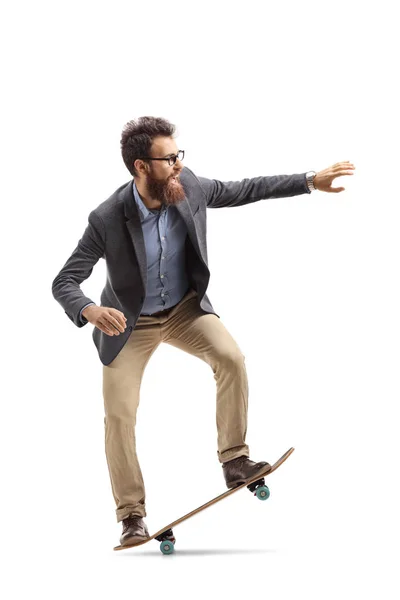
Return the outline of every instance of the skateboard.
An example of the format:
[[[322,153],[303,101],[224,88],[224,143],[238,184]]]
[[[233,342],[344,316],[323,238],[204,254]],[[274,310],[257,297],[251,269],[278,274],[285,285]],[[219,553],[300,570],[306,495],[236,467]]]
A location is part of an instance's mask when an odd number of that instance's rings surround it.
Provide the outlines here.
[[[295,449],[292,447],[274,463],[269,471],[259,473],[254,477],[227,491],[175,521],[164,527],[151,536],[139,542],[127,545],[121,545],[114,547],[114,550],[121,550],[142,545],[154,539],[160,542],[160,549],[163,554],[170,554],[174,552],[174,547],[176,540],[174,536],[172,528],[196,514],[236,492],[246,486],[259,500],[267,500],[270,495],[269,489],[265,484],[265,477],[272,473],[282,465]]]

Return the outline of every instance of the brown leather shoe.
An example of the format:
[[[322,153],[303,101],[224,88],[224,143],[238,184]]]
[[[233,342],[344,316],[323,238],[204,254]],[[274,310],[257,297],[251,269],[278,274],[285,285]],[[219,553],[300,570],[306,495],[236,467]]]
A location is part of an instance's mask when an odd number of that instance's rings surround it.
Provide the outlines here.
[[[142,541],[149,537],[149,533],[146,525],[144,522],[142,517],[137,515],[132,514],[122,521],[123,523],[123,529],[122,534],[120,538],[120,542],[121,546],[133,544]]]
[[[231,489],[244,483],[251,478],[256,477],[258,473],[265,474],[271,469],[271,465],[266,462],[257,462],[251,461],[247,456],[241,456],[226,462],[222,466],[227,487]]]

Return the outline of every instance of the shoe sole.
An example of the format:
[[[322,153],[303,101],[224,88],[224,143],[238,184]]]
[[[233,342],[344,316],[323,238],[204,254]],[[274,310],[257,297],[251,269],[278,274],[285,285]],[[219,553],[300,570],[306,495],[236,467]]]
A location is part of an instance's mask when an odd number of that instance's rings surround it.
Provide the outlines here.
[[[267,475],[270,472],[271,468],[266,471],[265,469],[266,467],[265,466],[260,468],[258,472],[257,471],[251,476],[246,480],[242,479],[229,482],[229,484],[227,484],[228,489],[232,489],[238,487],[243,484],[257,476],[259,474],[263,476]]]

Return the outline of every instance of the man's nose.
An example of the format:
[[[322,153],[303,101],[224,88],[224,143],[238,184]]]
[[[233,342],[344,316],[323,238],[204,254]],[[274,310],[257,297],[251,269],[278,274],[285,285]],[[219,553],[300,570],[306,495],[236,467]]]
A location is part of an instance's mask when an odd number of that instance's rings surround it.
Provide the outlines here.
[[[174,166],[175,166],[177,171],[180,172],[183,168],[183,163],[177,156],[176,161]]]

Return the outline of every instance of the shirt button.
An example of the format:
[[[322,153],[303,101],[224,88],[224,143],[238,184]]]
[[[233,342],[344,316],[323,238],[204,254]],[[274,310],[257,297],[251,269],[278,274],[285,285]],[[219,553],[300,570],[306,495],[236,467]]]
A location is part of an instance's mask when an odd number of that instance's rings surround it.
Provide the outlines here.
[[[162,278],[160,279],[164,278],[164,275],[159,276]]]
[[[161,293],[161,297],[165,296],[164,295],[164,293]]]

